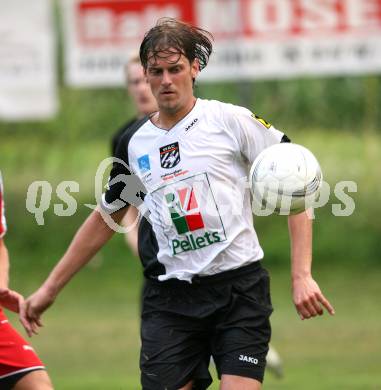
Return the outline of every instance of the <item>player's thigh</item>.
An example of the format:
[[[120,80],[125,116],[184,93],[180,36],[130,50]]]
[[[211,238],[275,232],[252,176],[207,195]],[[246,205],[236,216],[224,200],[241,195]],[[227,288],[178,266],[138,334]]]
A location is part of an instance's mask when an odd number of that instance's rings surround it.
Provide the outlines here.
[[[13,388],[13,390],[52,390],[53,386],[49,377],[45,370],[36,370],[28,373],[24,376],[17,382]]]
[[[260,382],[254,379],[250,378],[246,378],[238,376],[232,375],[222,375],[221,380],[220,386],[220,390],[260,390],[262,386]]]
[[[0,377],[0,388],[5,390],[12,389],[20,390],[25,389],[47,390],[52,388],[49,378],[45,370],[43,370],[44,365],[28,342],[12,327],[2,312],[0,312]]]
[[[178,390],[192,390],[193,386],[193,381],[189,381],[191,382],[188,382],[185,386],[181,387],[182,388]]]
[[[222,311],[218,320],[212,344],[212,351],[218,374],[221,379],[223,375],[243,377],[262,383],[264,374],[271,333],[270,316],[272,312],[271,301],[269,295],[269,278],[266,270],[263,269],[253,275],[248,275],[233,283],[229,306]]]
[[[141,379],[143,388],[148,390],[175,389],[191,389],[189,382],[193,380],[210,382],[210,376],[208,370],[209,357],[210,355],[207,347],[207,338],[202,335],[202,329],[195,329],[198,327],[192,321],[163,314],[159,316],[143,319],[141,333],[142,342],[140,359]]]
[[[144,295],[141,326],[141,353],[140,357],[141,381],[144,390],[179,389],[190,387],[189,382],[194,381],[196,388],[207,388],[203,385],[210,382],[211,378],[208,369],[210,354],[210,349],[209,345],[210,333],[207,328],[206,320],[189,315],[190,305],[185,305],[184,301],[188,298],[182,291],[158,289],[147,282],[144,291]]]

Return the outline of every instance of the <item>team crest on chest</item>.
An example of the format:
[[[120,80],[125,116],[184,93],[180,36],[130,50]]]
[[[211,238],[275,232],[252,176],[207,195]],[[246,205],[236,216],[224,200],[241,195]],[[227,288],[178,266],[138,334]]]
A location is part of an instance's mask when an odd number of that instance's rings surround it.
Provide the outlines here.
[[[176,166],[180,161],[180,153],[179,146],[178,142],[175,142],[168,145],[161,147],[160,148],[160,159],[161,167],[166,169],[170,169]]]

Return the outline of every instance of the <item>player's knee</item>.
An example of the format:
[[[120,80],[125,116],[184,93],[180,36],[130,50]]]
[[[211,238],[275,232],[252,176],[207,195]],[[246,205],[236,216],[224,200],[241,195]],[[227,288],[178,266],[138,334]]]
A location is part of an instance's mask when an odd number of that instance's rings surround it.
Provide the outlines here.
[[[220,390],[259,390],[263,387],[260,381],[250,378],[233,375],[222,375],[220,386]]]
[[[178,390],[191,390],[193,386],[193,381],[189,381],[191,382],[188,382],[185,386]]]

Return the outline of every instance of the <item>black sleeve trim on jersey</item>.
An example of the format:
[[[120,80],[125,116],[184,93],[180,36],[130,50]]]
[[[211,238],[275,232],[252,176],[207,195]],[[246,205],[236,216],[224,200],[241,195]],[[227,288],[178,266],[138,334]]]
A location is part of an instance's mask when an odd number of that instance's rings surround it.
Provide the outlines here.
[[[129,166],[128,146],[132,137],[139,128],[150,118],[145,117],[133,123],[125,132],[119,142],[114,158],[115,158],[108,182],[108,188],[103,197],[101,207],[102,205],[103,210],[110,214],[130,205],[131,204],[138,208],[143,201],[146,190],[139,178],[130,171]]]
[[[287,137],[288,136],[284,134],[280,142],[283,143],[289,143],[292,141]]]
[[[154,232],[151,223],[144,216],[140,222],[138,230],[138,247],[139,255],[144,271],[144,276],[149,279],[157,280],[158,276],[166,273],[164,265],[158,261],[157,256],[159,249],[158,243]]]

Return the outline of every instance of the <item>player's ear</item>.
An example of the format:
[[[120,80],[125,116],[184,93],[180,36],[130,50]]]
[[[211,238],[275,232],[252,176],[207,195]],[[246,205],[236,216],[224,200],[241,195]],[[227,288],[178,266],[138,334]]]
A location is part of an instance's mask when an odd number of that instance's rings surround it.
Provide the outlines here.
[[[192,79],[195,80],[200,70],[200,66],[199,61],[196,57],[191,64],[191,71]]]

